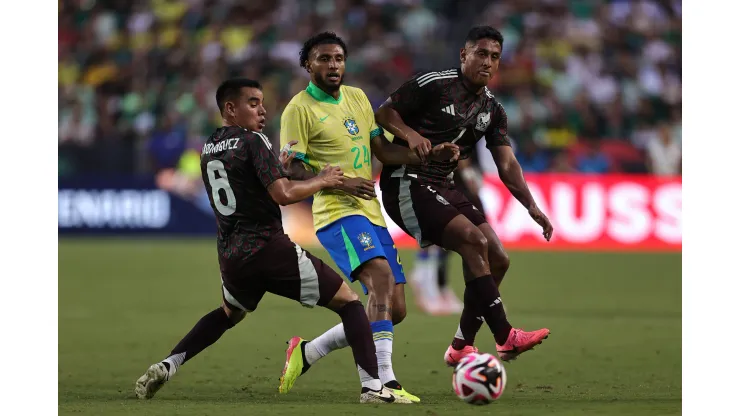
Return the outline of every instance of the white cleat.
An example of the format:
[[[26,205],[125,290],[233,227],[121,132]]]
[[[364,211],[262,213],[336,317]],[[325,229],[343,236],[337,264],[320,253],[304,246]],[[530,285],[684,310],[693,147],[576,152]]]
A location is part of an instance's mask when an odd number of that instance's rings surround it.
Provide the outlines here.
[[[363,388],[360,398],[360,403],[388,403],[405,404],[409,404],[414,403],[406,398],[399,396],[394,395],[388,388],[384,387],[379,391],[375,391],[368,388]]]
[[[136,396],[140,399],[151,399],[156,393],[169,379],[169,374],[164,364],[160,362],[152,365],[148,368],[144,375],[139,378],[136,383],[135,392]]]

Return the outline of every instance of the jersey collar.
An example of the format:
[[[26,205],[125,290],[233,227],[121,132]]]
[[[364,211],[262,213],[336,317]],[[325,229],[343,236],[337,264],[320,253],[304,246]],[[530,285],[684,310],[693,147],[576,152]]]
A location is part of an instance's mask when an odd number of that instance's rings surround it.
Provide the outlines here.
[[[340,86],[340,94],[338,99],[336,99],[322,90],[317,86],[310,81],[306,90],[309,95],[315,99],[320,102],[324,102],[332,104],[340,104],[343,97]]]

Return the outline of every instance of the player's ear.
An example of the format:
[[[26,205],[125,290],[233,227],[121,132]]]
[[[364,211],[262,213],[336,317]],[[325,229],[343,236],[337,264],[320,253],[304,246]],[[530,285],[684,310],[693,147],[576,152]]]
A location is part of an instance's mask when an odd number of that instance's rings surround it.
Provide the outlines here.
[[[235,117],[235,105],[231,102],[226,102],[225,106],[226,112],[226,113],[232,117]]]
[[[463,63],[465,62],[466,56],[466,49],[464,46],[460,51],[460,62]]]

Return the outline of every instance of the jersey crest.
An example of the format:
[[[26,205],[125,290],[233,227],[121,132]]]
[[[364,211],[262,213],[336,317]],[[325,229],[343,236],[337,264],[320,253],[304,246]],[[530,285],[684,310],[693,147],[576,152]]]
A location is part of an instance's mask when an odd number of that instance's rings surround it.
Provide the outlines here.
[[[358,239],[363,247],[364,247],[364,251],[366,251],[375,247],[373,244],[372,238],[369,233],[365,232],[362,232],[362,233],[358,235]]]
[[[480,113],[477,118],[475,129],[482,132],[486,131],[490,123],[491,113]]]
[[[344,125],[348,132],[352,135],[356,135],[358,134],[360,130],[356,122],[353,118],[345,118],[344,121]]]

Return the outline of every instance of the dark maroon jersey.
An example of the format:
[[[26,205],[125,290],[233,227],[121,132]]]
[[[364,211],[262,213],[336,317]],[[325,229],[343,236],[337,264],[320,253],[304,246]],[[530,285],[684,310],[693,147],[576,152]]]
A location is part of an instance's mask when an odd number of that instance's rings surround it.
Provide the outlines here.
[[[202,150],[201,159],[202,176],[212,207],[217,218],[218,232],[217,242],[219,255],[224,258],[239,256],[245,259],[252,256],[263,247],[274,235],[283,234],[280,207],[272,199],[267,190],[268,186],[278,179],[288,176],[272,149],[271,143],[265,135],[238,127],[223,127],[216,130],[207,140]]]
[[[463,83],[460,68],[437,72],[427,72],[413,78],[402,85],[390,95],[391,105],[400,115],[406,124],[424,137],[430,140],[433,146],[446,142],[453,142],[461,148],[461,159],[471,157],[478,140],[485,136],[487,147],[491,149],[496,146],[511,146],[510,140],[507,135],[507,118],[503,107],[486,87],[480,95],[468,90]],[[391,177],[404,177],[422,182],[440,185],[449,185],[458,162],[432,162],[425,165],[383,166],[381,183]],[[395,137],[393,142],[405,146],[409,146],[405,140]]]

